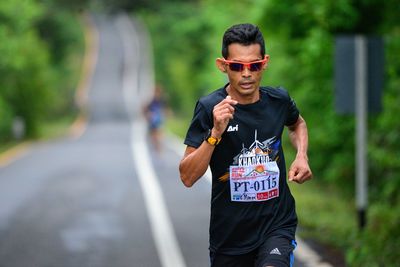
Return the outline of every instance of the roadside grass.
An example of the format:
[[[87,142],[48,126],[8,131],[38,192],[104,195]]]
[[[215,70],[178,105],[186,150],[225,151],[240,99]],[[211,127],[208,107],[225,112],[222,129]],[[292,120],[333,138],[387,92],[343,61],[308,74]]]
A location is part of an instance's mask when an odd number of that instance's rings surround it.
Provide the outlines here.
[[[9,141],[0,143],[0,154],[7,151],[24,142],[33,142],[37,141],[50,140],[67,136],[69,134],[69,130],[72,124],[76,118],[76,114],[69,114],[55,120],[49,121],[42,123],[41,128],[40,126],[38,137],[34,139],[11,140]]]
[[[335,247],[339,249],[344,253],[352,244],[357,232],[357,223],[356,212],[353,201],[344,197],[339,188],[335,188],[331,186],[325,185],[317,181],[318,177],[314,177],[312,180],[301,185],[290,183],[289,186],[296,201],[296,209],[299,220],[299,229],[298,234],[305,239],[309,239],[314,240],[324,245],[331,247]]]
[[[67,136],[69,134],[69,130],[71,126],[76,119],[77,115],[71,113],[59,118],[56,120],[49,121],[43,124],[40,130],[38,139],[41,140],[49,140],[53,139]]]
[[[10,142],[6,142],[0,143],[0,154],[14,147],[20,143],[19,141],[8,141]]]

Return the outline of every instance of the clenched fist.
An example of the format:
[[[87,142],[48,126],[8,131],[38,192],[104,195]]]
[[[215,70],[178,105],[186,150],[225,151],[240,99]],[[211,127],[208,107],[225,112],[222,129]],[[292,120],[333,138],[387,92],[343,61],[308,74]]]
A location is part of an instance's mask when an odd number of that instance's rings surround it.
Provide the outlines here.
[[[229,122],[229,120],[233,119],[234,112],[235,110],[234,106],[238,103],[236,100],[230,99],[232,98],[228,95],[226,98],[216,105],[214,107],[213,112],[213,116],[214,126],[212,130],[212,136],[220,138],[225,130]]]

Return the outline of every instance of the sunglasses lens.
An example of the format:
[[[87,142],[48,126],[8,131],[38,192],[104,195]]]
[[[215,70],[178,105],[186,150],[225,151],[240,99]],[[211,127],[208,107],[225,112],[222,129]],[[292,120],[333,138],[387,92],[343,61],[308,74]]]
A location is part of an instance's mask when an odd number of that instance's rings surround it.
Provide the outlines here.
[[[232,61],[228,63],[230,70],[238,72],[242,72],[246,66],[251,72],[259,71],[262,69],[263,65],[264,62],[260,62],[248,63],[244,64],[239,62],[232,62]]]
[[[251,63],[250,66],[250,71],[257,71],[261,70],[262,67],[262,63],[260,62],[256,62],[258,63]]]
[[[230,63],[229,66],[232,71],[242,71],[244,67],[243,64],[239,63]]]

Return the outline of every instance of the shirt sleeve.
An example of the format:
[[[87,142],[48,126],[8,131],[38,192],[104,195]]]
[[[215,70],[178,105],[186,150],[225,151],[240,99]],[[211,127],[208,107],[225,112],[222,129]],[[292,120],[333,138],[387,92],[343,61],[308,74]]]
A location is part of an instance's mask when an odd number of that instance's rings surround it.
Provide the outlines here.
[[[184,141],[186,145],[197,148],[201,145],[209,131],[212,127],[210,116],[207,111],[205,107],[198,101],[196,104],[193,117]]]
[[[290,126],[294,124],[298,119],[299,115],[299,111],[294,100],[293,99],[289,97],[289,103],[287,112],[287,116],[285,121],[285,125],[288,126]]]

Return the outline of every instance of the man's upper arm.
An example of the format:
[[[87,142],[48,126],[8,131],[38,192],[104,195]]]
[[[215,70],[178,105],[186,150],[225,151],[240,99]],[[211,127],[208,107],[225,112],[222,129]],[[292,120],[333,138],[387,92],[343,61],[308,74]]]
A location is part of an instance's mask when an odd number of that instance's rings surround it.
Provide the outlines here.
[[[184,142],[184,144],[188,146],[188,147],[197,148],[200,146],[203,141],[205,136],[206,136],[208,129],[212,128],[212,124],[210,121],[206,108],[198,101],[195,108],[193,117],[188,129]]]
[[[299,115],[296,121],[296,122],[291,125],[287,126],[290,132],[291,131],[295,131],[298,126],[302,123],[305,122],[301,115]]]

